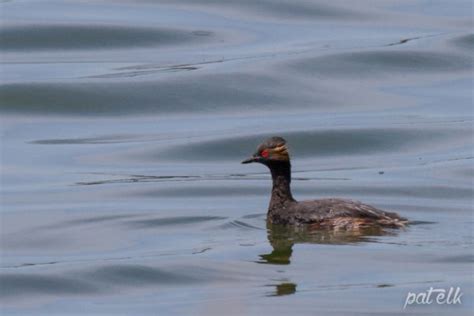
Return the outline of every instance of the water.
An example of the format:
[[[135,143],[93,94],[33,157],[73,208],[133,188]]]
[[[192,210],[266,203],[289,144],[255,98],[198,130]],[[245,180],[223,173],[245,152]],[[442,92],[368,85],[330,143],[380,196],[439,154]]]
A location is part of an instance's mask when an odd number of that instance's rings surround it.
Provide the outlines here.
[[[165,1],[34,1],[2,1],[0,106],[1,120],[1,247],[0,298],[2,315],[136,314],[270,315],[424,314],[471,315],[473,308],[473,206],[472,56],[474,44],[471,1],[350,1]],[[357,199],[396,212],[416,223],[405,230],[384,233],[370,232],[360,235],[293,230],[266,226],[265,217],[271,181],[263,166],[239,164],[269,134],[287,137],[293,159],[293,191],[298,200],[333,196]],[[424,305],[403,307],[407,293],[460,286],[464,294],[460,305]]]

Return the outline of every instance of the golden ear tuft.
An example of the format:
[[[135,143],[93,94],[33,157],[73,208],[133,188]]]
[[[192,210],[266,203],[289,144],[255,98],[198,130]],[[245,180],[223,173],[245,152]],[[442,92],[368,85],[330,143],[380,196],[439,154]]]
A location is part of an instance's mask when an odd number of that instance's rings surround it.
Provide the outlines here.
[[[284,144],[274,148],[273,151],[279,154],[288,154],[288,151],[286,145],[285,146]]]
[[[285,144],[283,144],[272,149],[273,156],[272,154],[273,159],[278,160],[285,161],[289,161],[289,157],[288,150]]]

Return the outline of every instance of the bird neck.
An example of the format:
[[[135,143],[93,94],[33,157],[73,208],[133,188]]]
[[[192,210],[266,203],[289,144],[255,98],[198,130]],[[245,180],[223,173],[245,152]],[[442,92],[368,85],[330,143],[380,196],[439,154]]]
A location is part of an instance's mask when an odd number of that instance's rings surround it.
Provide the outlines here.
[[[272,193],[271,198],[270,205],[269,209],[282,208],[287,202],[294,201],[292,195],[290,186],[291,180],[291,166],[290,162],[286,161],[287,162],[274,162],[268,165],[270,169],[272,177],[273,183]]]

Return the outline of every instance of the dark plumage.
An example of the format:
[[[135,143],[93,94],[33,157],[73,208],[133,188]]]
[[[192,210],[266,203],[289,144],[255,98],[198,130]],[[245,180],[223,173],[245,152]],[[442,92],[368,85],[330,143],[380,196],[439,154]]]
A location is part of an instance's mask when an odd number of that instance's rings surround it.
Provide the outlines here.
[[[242,161],[242,163],[258,162],[267,166],[271,172],[273,183],[272,193],[268,211],[267,221],[274,224],[285,224],[292,225],[307,224],[317,228],[355,230],[373,227],[388,227],[393,228],[402,227],[409,221],[395,213],[386,212],[366,204],[356,201],[335,198],[297,202],[293,197],[290,189],[291,175],[291,167],[289,155],[285,140],[280,137],[272,137],[265,141],[257,148],[257,152],[249,159]]]

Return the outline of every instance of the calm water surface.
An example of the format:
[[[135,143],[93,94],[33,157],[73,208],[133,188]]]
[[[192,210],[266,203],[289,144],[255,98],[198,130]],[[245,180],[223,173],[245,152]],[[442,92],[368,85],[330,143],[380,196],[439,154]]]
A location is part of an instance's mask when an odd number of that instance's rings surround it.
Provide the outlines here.
[[[472,5],[470,1],[346,1],[266,0],[214,1],[210,0],[110,1],[13,1],[0,2],[1,230],[0,302],[2,315],[173,315],[368,315],[425,314],[470,315],[473,310],[473,82],[473,52]],[[357,199],[400,214],[416,222],[404,231],[351,235],[267,227],[265,219],[270,187],[269,173],[260,165],[243,166],[238,163],[249,155],[263,138],[277,134],[288,139],[293,159],[294,193],[298,200],[334,196]],[[430,288],[462,287],[462,305],[403,306],[407,293],[424,291]]]

